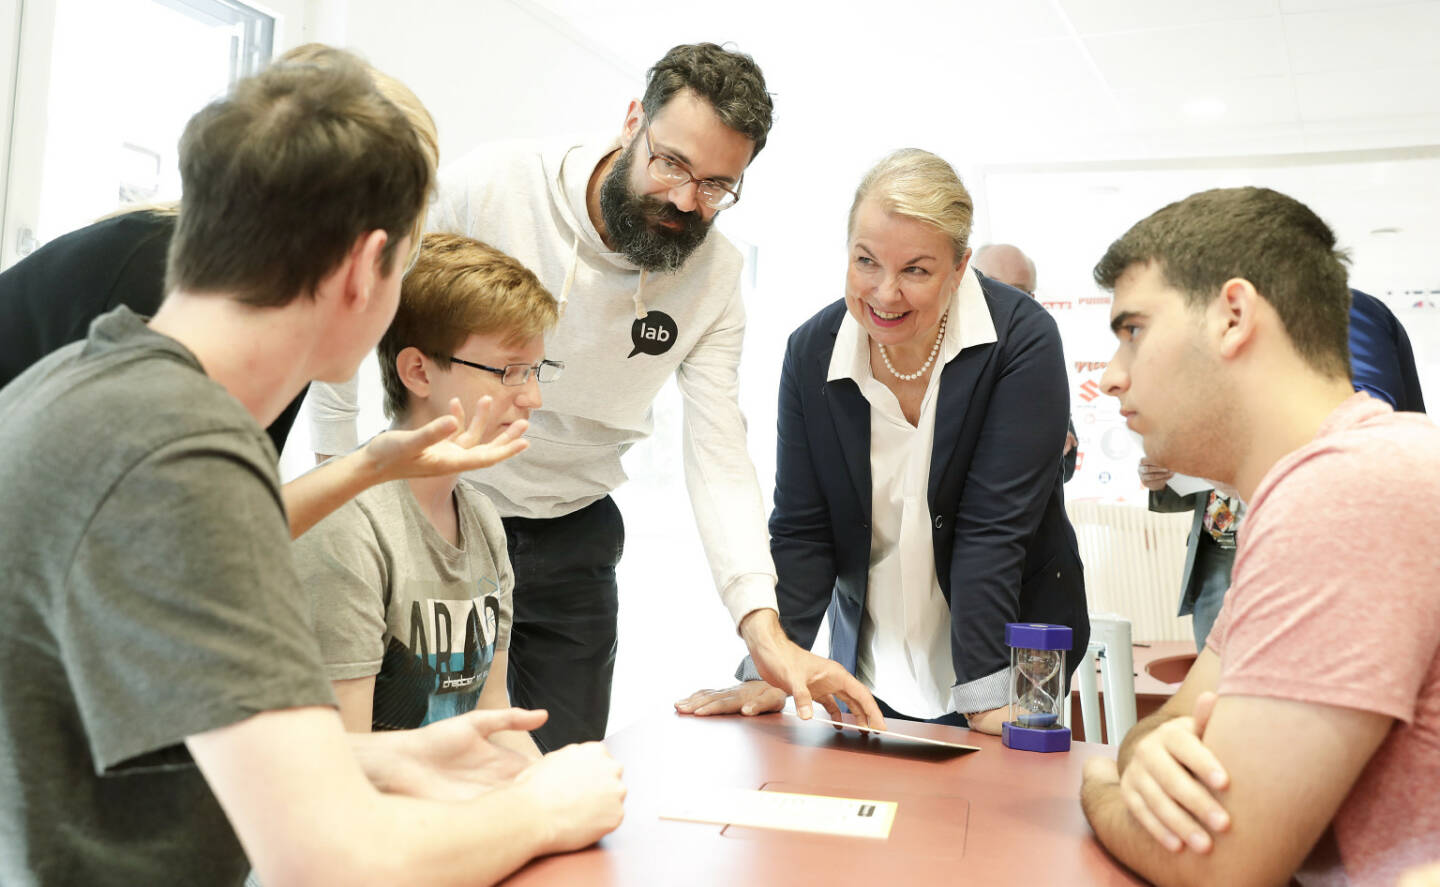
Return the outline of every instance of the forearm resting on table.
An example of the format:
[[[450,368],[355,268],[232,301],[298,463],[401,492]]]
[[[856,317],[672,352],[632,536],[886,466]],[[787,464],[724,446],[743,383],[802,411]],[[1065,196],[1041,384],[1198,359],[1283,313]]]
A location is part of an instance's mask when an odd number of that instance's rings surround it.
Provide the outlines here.
[[[1205,693],[1215,691],[1219,678],[1219,660],[1213,650],[1207,648],[1200,651],[1180,687],[1157,711],[1136,723],[1127,733],[1119,749],[1116,762],[1119,773],[1124,773],[1138,744],[1156,729],[1174,718],[1191,715],[1200,696]]]
[[[1122,797],[1118,780],[1095,777],[1096,768],[1087,765],[1081,796],[1082,809],[1098,840],[1113,856],[1154,884],[1182,883],[1166,876],[1179,875],[1174,863],[1176,857],[1164,849],[1139,827],[1131,815]]]
[[[1391,719],[1375,712],[1265,697],[1233,695],[1218,697],[1211,714],[1195,716],[1205,723],[1197,735],[1227,775],[1224,789],[1205,789],[1223,808],[1228,826],[1217,832],[1212,825],[1192,825],[1188,828],[1212,830],[1212,836],[1183,833],[1174,850],[1167,849],[1142,823],[1140,817],[1154,817],[1167,803],[1157,804],[1155,788],[1132,783],[1127,772],[1124,782],[1113,764],[1104,758],[1087,761],[1081,802],[1099,840],[1118,859],[1157,884],[1204,884],[1247,885],[1282,884],[1299,868],[1349,794],[1358,776],[1391,727]],[[1160,772],[1152,768],[1152,743],[1146,743],[1146,754],[1131,764],[1138,769],[1145,760],[1144,775]],[[1162,787],[1171,804],[1182,796]]]
[[[1003,722],[1008,718],[1009,709],[1008,705],[984,711],[970,713],[966,715],[967,723],[970,729],[992,735],[1001,735]]]
[[[1127,732],[1118,750],[1116,762],[1118,771],[1123,774],[1139,742],[1163,724],[1183,713],[1177,712],[1167,712],[1163,707],[1139,721]]]
[[[568,849],[559,811],[548,797],[554,786],[535,788],[516,782],[463,802],[439,803],[383,794],[371,785],[349,745],[334,710],[311,708],[269,712],[186,740],[194,758],[235,829],[262,882],[271,887],[295,884],[493,884],[536,855]],[[577,840],[594,839],[587,832]]]
[[[1173,853],[1158,842],[1143,828],[1127,806],[1114,765],[1107,758],[1087,761],[1081,795],[1082,808],[1098,840],[1114,857],[1152,883],[1162,887],[1223,884],[1229,887],[1267,883],[1254,878],[1256,866],[1241,866],[1238,873],[1233,865],[1236,853],[1198,853],[1188,849]]]

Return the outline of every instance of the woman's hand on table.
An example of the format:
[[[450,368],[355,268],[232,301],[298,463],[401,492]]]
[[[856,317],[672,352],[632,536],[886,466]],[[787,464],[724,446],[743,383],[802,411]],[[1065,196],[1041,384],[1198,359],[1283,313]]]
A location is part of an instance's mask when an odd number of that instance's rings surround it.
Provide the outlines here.
[[[1008,706],[1001,707],[985,711],[967,715],[967,721],[970,729],[979,732],[991,735],[1000,735],[1002,731],[1002,726],[1008,714]]]
[[[885,729],[884,719],[870,691],[841,665],[833,660],[818,656],[798,646],[785,635],[776,609],[763,608],[750,612],[740,622],[739,631],[746,643],[760,678],[795,697],[796,715],[803,719],[813,717],[813,703],[819,703],[835,721],[842,718],[841,704],[854,715],[856,726]]]
[[[763,681],[756,680],[745,682],[724,690],[700,690],[688,697],[675,703],[676,710],[682,713],[701,716],[740,713],[744,715],[754,715],[778,711],[782,709],[788,696],[785,692]]]

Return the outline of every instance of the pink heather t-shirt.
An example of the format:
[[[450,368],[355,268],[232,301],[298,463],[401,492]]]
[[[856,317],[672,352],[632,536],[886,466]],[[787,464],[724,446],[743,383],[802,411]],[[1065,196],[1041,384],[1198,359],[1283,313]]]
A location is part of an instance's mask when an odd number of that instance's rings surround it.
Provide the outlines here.
[[[1396,719],[1392,730],[1368,763],[1300,876],[1306,884],[1392,885],[1404,868],[1440,859],[1440,430],[1425,415],[1394,413],[1388,405],[1359,392],[1329,415],[1312,442],[1282,458],[1261,480],[1241,527],[1230,589],[1207,643],[1222,660],[1218,693],[1279,698],[1376,712]],[[1339,862],[1315,871],[1325,855],[1333,860],[1337,850]]]

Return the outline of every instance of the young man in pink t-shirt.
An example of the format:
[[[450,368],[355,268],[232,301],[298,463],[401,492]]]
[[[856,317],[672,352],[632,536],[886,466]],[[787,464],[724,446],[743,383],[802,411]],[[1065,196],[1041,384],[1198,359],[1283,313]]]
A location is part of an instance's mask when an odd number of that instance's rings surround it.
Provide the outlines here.
[[[1305,884],[1392,884],[1407,867],[1440,857],[1440,487],[1440,430],[1422,415],[1400,413],[1350,386],[1346,273],[1331,230],[1305,205],[1266,188],[1203,191],[1147,217],[1112,245],[1095,269],[1096,282],[1114,291],[1112,327],[1121,343],[1102,380],[1153,461],[1236,487],[1250,508],[1241,530],[1230,592],[1207,643],[1178,693],[1128,734],[1116,762],[1094,759],[1087,766],[1081,801],[1099,840],[1120,860],[1157,884],[1284,884],[1292,875]]]

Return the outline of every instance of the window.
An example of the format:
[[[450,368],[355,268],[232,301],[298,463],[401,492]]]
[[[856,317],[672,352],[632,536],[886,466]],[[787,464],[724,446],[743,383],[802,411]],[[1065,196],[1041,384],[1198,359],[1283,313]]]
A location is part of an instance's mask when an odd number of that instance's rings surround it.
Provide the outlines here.
[[[180,190],[176,151],[185,122],[200,108],[223,93],[233,81],[262,67],[271,57],[275,19],[231,0],[56,0],[50,4],[25,3],[20,20],[20,55],[0,263],[8,265],[48,240],[129,205],[177,200]]]

